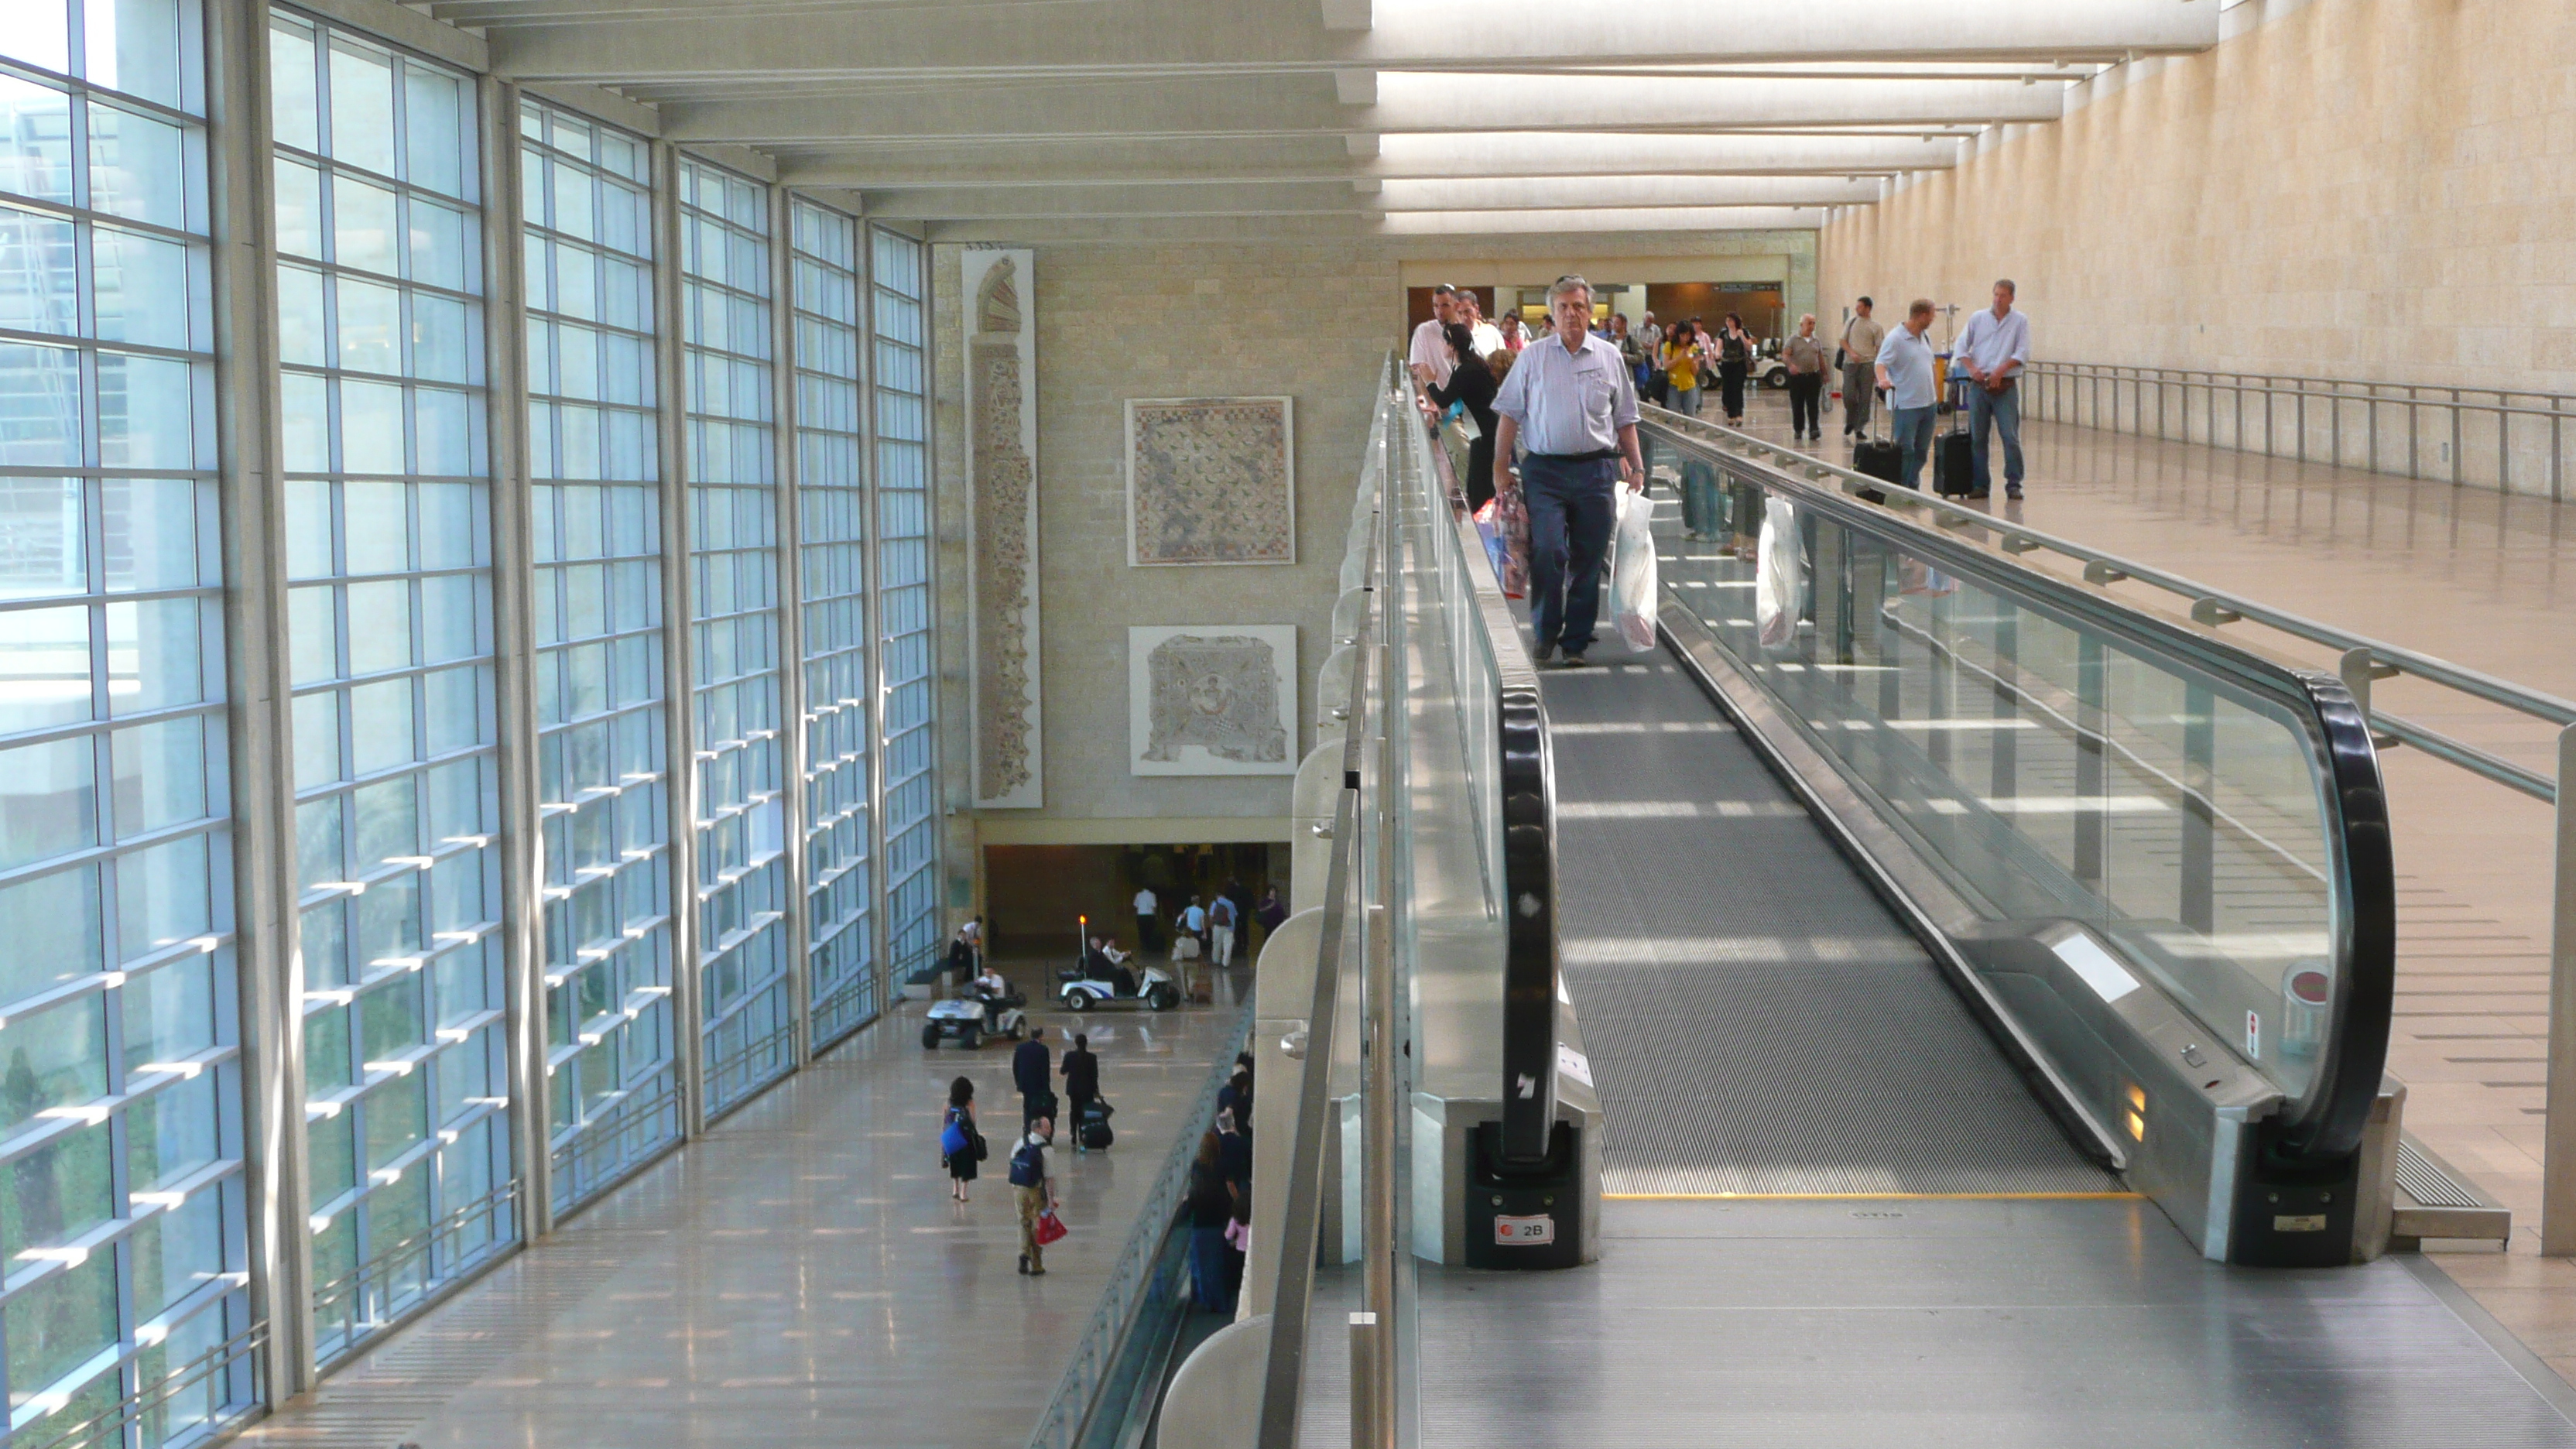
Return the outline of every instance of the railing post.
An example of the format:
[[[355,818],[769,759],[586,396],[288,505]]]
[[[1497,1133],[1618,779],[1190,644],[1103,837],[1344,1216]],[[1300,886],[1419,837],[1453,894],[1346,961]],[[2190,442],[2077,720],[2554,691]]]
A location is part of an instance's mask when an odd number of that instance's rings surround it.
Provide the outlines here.
[[[2450,401],[2452,482],[2455,486],[2463,481],[2461,390],[2455,387],[2450,389]]]
[[[2576,725],[2562,727],[2558,740],[2555,804],[2554,866],[2547,1088],[2544,1128],[2542,1251],[2545,1256],[2576,1256]]]

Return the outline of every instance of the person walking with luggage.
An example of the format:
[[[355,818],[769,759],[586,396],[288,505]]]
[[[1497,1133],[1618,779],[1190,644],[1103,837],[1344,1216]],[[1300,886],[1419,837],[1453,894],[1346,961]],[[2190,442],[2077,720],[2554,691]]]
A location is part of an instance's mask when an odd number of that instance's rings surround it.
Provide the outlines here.
[[[1932,350],[1925,336],[1934,316],[1934,304],[1926,298],[1910,302],[1905,322],[1876,349],[1875,382],[1888,390],[1895,440],[1904,452],[1898,482],[1903,487],[1919,490],[1921,469],[1931,450],[1937,398]]]
[[[1717,341],[1722,404],[1726,422],[1729,426],[1740,427],[1743,422],[1745,385],[1756,350],[1756,342],[1745,329],[1740,314],[1730,312],[1725,315]]]
[[[1973,385],[1967,390],[1973,456],[1970,498],[1981,499],[1991,497],[1989,426],[2002,435],[2007,498],[2022,499],[2025,468],[2019,433],[2018,377],[2029,360],[2030,332],[2027,316],[2015,310],[2016,284],[2007,278],[1993,283],[1991,308],[1973,315],[1953,348],[1954,358],[1963,361]]]
[[[1665,330],[1657,321],[1654,313],[1650,310],[1643,313],[1643,322],[1634,332],[1647,369],[1640,390],[1640,397],[1659,406],[1666,405],[1667,396],[1666,383],[1662,368],[1662,347],[1665,340]]]
[[[1054,1106],[1051,1084],[1051,1053],[1043,1042],[1044,1027],[1031,1026],[1027,1039],[1015,1049],[1012,1065],[1014,1085],[1023,1097],[1023,1132],[1031,1131],[1042,1119],[1052,1125]]]
[[[1201,1137],[1190,1173],[1185,1205],[1190,1225],[1189,1254],[1192,1300],[1202,1308],[1222,1316],[1234,1313],[1233,1295],[1227,1291],[1227,1229],[1235,1210],[1234,1188],[1222,1169],[1219,1133],[1210,1130]]]
[[[961,1075],[953,1080],[949,1090],[941,1137],[942,1159],[950,1177],[952,1201],[961,1204],[968,1202],[967,1184],[977,1177],[977,1162],[980,1156],[980,1133],[975,1120],[972,1079]]]
[[[1030,1276],[1044,1276],[1043,1247],[1037,1235],[1041,1216],[1061,1206],[1054,1194],[1045,1158],[1046,1137],[1033,1130],[1024,1135],[1011,1156],[1008,1177],[1014,1191],[1021,1245],[1019,1273]]]
[[[1866,436],[1876,384],[1875,364],[1885,335],[1883,326],[1872,319],[1873,301],[1866,295],[1859,298],[1840,342],[1844,373],[1844,437],[1854,439]]]
[[[1099,1066],[1097,1056],[1088,1049],[1087,1033],[1075,1033],[1071,1048],[1063,1054],[1059,1069],[1064,1079],[1064,1094],[1074,1128],[1075,1149],[1078,1154],[1084,1151],[1082,1132],[1091,1104],[1099,1098]]]
[[[1645,478],[1637,435],[1638,409],[1631,380],[1614,346],[1590,334],[1591,288],[1581,276],[1559,277],[1546,294],[1556,331],[1526,350],[1497,397],[1496,490],[1519,486],[1524,492],[1531,526],[1531,604],[1536,662],[1545,663],[1562,647],[1565,668],[1581,667],[1593,639],[1600,603],[1602,567],[1615,519],[1614,491],[1622,484],[1642,494]],[[1525,432],[1528,449],[1518,484],[1506,480],[1503,467]]]
[[[1820,407],[1826,359],[1815,333],[1816,319],[1812,313],[1800,317],[1797,331],[1784,346],[1784,355],[1788,370],[1788,392],[1793,421],[1793,440],[1821,441]]]

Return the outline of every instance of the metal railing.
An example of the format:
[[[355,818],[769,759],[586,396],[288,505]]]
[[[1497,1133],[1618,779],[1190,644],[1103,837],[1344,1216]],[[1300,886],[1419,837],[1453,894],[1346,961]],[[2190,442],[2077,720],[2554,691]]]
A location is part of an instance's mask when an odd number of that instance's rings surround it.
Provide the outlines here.
[[[1158,1286],[1169,1289],[1165,1245],[1176,1229],[1200,1137],[1214,1121],[1217,1098],[1250,1034],[1255,1004],[1248,998],[1204,1085],[1185,1117],[1116,1263],[1098,1305],[1030,1437],[1029,1449],[1067,1449],[1091,1441],[1118,1365],[1126,1356],[1147,1302]]]
[[[1984,531],[2008,554],[2053,553],[2078,562],[2085,583],[2106,590],[2122,582],[2146,585],[2184,602],[2193,621],[2212,629],[2249,622],[2336,652],[2341,676],[2372,727],[2380,749],[2405,746],[2552,806],[2555,813],[2549,1101],[2545,1126],[2543,1253],[2576,1257],[2576,790],[2560,788],[2576,777],[2576,702],[2526,688],[2429,655],[2344,630],[2026,525],[1938,495],[1888,488],[1883,481],[1721,425],[1650,407],[1654,420],[1679,433],[1696,433],[1812,481],[1830,481],[1849,495],[1884,494],[1877,507],[1926,515],[1940,527]],[[2549,776],[2373,704],[2373,683],[2402,677],[2420,681],[2556,730],[2555,773]]]
[[[2450,483],[2477,483],[2558,501],[2563,495],[2571,423],[2576,423],[2576,397],[2535,391],[2072,362],[2036,362],[2027,367],[2023,401],[2028,417],[2145,436]]]
[[[318,1285],[312,1294],[318,1361],[327,1367],[373,1341],[384,1329],[475,1276],[476,1265],[515,1246],[521,1233],[516,1217],[520,1184],[515,1179],[450,1212],[417,1234],[398,1240],[343,1275]]]

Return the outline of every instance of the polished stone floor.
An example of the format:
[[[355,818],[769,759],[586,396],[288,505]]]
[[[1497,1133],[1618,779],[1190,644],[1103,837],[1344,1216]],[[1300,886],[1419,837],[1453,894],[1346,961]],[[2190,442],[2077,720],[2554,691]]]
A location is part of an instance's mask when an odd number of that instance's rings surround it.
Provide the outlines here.
[[[2025,425],[2029,473],[2026,501],[1990,500],[1999,516],[2566,699],[2576,688],[2576,505],[2037,421]],[[2511,1259],[2442,1258],[2485,1304],[2563,1372],[2576,1372],[2576,1310],[2576,1267],[2537,1259],[2552,855],[2549,807],[2403,747],[2382,755],[2397,827],[2401,960],[2390,1071],[2408,1085],[2407,1128],[2515,1212]],[[2546,773],[2554,773],[2554,730],[2432,686],[2402,679],[2379,683],[2374,703]],[[2314,668],[2334,669],[2332,654],[2284,635],[2239,625],[2252,643]],[[1765,394],[1752,400],[1748,430],[1787,443],[1786,400]],[[1848,450],[1833,438],[1810,449],[1842,462]],[[2142,595],[2170,608],[2170,595],[2142,589]]]
[[[1071,1236],[1050,1250],[1044,1279],[1018,1277],[1016,1224],[1002,1158],[1018,1116],[1004,1043],[971,1056],[953,1045],[926,1054],[918,1038],[920,1002],[900,1008],[416,1322],[241,1441],[303,1449],[386,1449],[397,1444],[555,1449],[741,1449],[828,1444],[991,1447],[1024,1442],[1064,1369],[1178,1126],[1220,1055],[1228,1057],[1248,972],[1219,985],[1218,1004],[1165,1015],[1040,1013],[1051,1039],[1077,1024],[1090,1034],[1120,1138],[1108,1153],[1052,1156]],[[951,1205],[935,1147],[947,1080],[969,1074],[995,1151],[964,1208]],[[1039,974],[1033,965],[1010,971],[1025,986]]]

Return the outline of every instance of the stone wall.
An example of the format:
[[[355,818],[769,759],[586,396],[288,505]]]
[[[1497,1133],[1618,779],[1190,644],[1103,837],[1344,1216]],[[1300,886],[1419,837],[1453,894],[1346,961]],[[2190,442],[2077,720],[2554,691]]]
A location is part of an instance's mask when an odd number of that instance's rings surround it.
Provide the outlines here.
[[[2208,54],[2122,66],[2075,92],[2076,108],[2060,123],[2005,128],[1955,171],[1928,173],[1875,206],[1839,208],[1820,235],[1824,317],[1866,292],[1888,305],[1919,294],[1973,309],[1997,277],[2012,276],[2034,324],[2035,351],[2050,359],[2576,391],[2576,6],[2492,0],[2251,0],[2229,13],[2231,37]]]
[[[1814,296],[1814,232],[1557,237],[1301,237],[1293,228],[1207,222],[1200,235],[1153,241],[1082,235],[1078,226],[992,234],[991,243],[1034,247],[1043,711],[1044,806],[1029,810],[974,809],[967,631],[969,573],[958,242],[934,246],[934,444],[940,553],[942,732],[950,826],[946,839],[952,905],[960,918],[981,890],[981,846],[1286,840],[1291,777],[1137,778],[1128,767],[1127,630],[1132,625],[1175,623],[1295,624],[1299,629],[1300,755],[1310,746],[1313,678],[1322,662],[1374,377],[1405,331],[1405,285],[1419,274],[1458,272],[1457,282],[1545,280],[1571,268],[1609,279],[1727,278],[1761,258],[1784,259],[1795,307]],[[1123,400],[1127,398],[1282,394],[1295,397],[1298,562],[1294,566],[1127,567]]]
[[[1295,624],[1302,714],[1324,656],[1342,546],[1376,373],[1395,338],[1385,314],[1402,306],[1392,257],[1360,241],[1300,241],[1261,245],[1039,245],[1035,253],[1045,806],[1037,810],[982,811],[976,835],[987,844],[1285,838],[1291,777],[1142,778],[1129,774],[1127,628],[1154,623]],[[1123,403],[1130,397],[1293,396],[1298,560],[1293,566],[1128,567]],[[941,245],[934,254],[938,356],[936,437],[943,543],[942,618],[962,621],[967,605],[962,377],[957,359],[959,249]],[[947,759],[967,761],[964,628],[943,629]],[[1299,759],[1313,734],[1301,720]],[[972,787],[952,780],[951,800]]]

